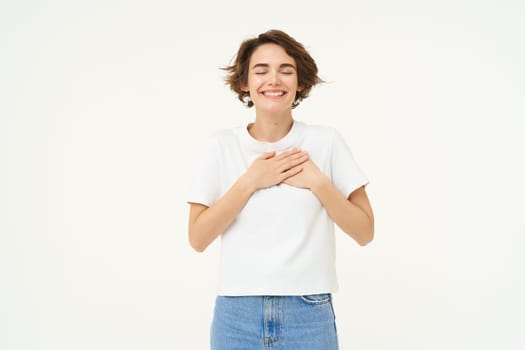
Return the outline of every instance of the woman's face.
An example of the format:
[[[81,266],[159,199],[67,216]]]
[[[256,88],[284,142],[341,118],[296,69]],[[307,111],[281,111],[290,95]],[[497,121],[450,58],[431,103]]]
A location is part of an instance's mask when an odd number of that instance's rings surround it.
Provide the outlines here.
[[[291,110],[297,91],[301,91],[301,87],[298,86],[298,80],[295,60],[287,54],[281,46],[271,43],[260,45],[253,53],[249,61],[248,81],[247,85],[242,87],[243,91],[249,92],[251,98],[257,110],[271,112],[281,112],[287,110]]]

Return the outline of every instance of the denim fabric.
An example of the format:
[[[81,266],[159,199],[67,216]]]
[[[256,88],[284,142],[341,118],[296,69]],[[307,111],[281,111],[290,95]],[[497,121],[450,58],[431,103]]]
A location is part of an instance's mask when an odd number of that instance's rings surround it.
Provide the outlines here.
[[[332,303],[331,294],[316,294],[318,295],[296,296],[217,296],[211,332],[211,350],[338,350],[338,344],[334,313]]]

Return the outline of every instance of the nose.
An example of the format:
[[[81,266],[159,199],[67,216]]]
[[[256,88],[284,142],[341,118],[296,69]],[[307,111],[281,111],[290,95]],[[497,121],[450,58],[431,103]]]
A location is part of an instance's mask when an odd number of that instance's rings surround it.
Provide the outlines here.
[[[269,83],[273,86],[275,86],[280,85],[280,81],[278,72],[274,71],[273,70],[270,74],[269,79]]]

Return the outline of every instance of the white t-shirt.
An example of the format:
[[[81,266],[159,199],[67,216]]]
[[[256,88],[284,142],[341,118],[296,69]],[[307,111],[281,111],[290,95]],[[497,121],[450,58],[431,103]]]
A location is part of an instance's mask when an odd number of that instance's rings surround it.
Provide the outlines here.
[[[244,295],[301,295],[334,292],[338,288],[335,265],[335,247],[334,224],[319,200],[310,190],[280,184],[254,192],[237,217],[221,236],[221,262],[218,294],[235,296]],[[349,149],[341,135],[333,128],[309,125],[294,120],[292,128],[284,138],[274,143],[257,141],[248,132],[246,126],[220,131],[211,138],[190,190],[188,202],[210,206],[224,195],[259,155],[272,150],[278,153],[297,147],[308,152],[309,157],[331,181],[346,198],[356,189],[368,183],[367,179],[355,162]]]

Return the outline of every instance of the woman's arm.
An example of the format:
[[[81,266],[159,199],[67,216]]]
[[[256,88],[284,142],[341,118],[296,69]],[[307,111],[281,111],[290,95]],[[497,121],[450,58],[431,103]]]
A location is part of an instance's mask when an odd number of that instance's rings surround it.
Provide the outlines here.
[[[374,218],[372,209],[366,192],[363,186],[352,192],[348,199],[344,197],[338,189],[337,190],[327,177],[312,188],[312,192],[317,196],[327,211],[329,215],[339,227],[356,241],[359,245],[363,246],[369,243],[373,240],[374,232]]]
[[[226,230],[244,206],[254,191],[245,180],[241,176],[225,195],[210,207],[196,203],[190,203],[189,232],[189,238],[190,244],[196,251],[201,252],[205,250],[216,238]]]
[[[363,246],[372,241],[374,234],[374,218],[372,209],[364,187],[357,188],[347,199],[320,170],[313,162],[309,161],[303,164],[303,171],[295,176],[289,178],[284,182],[290,185],[309,189],[315,194],[327,211],[328,214],[339,227],[359,244]]]
[[[202,252],[220,235],[225,232],[240,212],[253,193],[259,189],[269,187],[282,182],[289,177],[298,174],[302,169],[302,165],[308,158],[307,154],[298,149],[293,149],[276,156],[275,152],[265,153],[256,159],[248,169],[220,199],[209,207],[203,204],[191,203],[188,229],[190,245],[198,252]]]

